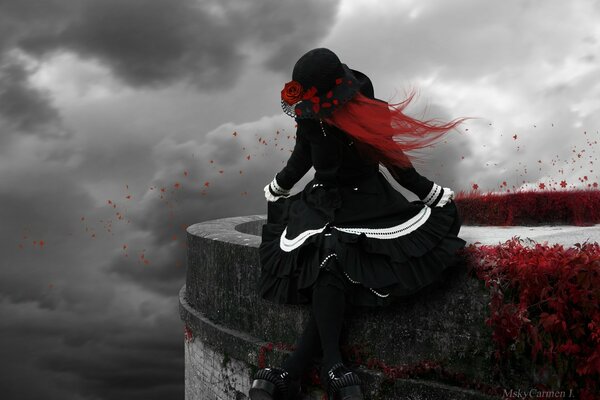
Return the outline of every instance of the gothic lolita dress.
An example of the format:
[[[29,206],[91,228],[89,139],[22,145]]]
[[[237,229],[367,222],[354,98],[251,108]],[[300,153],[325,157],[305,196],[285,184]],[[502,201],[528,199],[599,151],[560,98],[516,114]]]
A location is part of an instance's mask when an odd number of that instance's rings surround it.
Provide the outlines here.
[[[297,119],[296,144],[286,166],[276,175],[276,181],[283,189],[291,189],[314,166],[315,177],[297,194],[268,203],[268,217],[262,232],[262,242],[259,249],[261,266],[260,293],[264,299],[280,304],[300,304],[310,302],[312,287],[321,271],[326,270],[336,277],[331,283],[339,285],[341,281],[352,294],[346,298],[352,304],[358,306],[380,306],[389,304],[395,297],[409,296],[426,287],[441,281],[445,271],[458,262],[456,252],[467,243],[457,236],[462,223],[453,200],[439,206],[444,189],[421,175],[413,168],[396,168],[393,174],[398,183],[418,196],[420,200],[410,201],[392,187],[379,168],[379,164],[362,157],[357,145],[348,134],[336,127],[314,119]]]

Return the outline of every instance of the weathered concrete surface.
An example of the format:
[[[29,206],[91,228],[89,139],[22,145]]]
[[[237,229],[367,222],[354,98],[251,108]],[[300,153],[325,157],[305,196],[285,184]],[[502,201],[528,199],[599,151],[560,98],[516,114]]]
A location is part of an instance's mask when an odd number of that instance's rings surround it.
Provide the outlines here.
[[[193,333],[193,337],[185,342],[185,386],[186,400],[202,400],[206,399],[223,400],[234,399],[239,400],[246,399],[258,361],[260,352],[268,343],[242,332],[212,322],[188,303],[185,297],[185,285],[180,292],[180,314],[186,325]],[[389,380],[380,372],[360,368],[356,371],[361,376],[366,399],[449,400],[483,400],[492,398],[474,391],[430,381],[406,379]],[[278,365],[289,352],[275,349],[266,353],[265,362],[270,365]],[[324,395],[320,388],[304,388],[302,400],[322,400]]]

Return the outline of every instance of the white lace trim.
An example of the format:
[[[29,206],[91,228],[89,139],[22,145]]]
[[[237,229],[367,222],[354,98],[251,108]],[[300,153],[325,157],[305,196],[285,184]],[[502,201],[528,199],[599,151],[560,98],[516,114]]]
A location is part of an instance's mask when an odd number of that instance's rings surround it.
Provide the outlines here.
[[[335,253],[331,253],[322,261],[319,267],[320,269],[324,267],[328,260],[334,257],[337,259],[337,254]]]
[[[425,205],[419,213],[410,219],[401,224],[386,228],[343,228],[331,226],[334,229],[347,233],[360,235],[364,233],[368,238],[385,239],[394,239],[408,234],[417,229],[425,223],[431,214],[431,208]],[[289,252],[299,247],[310,237],[325,231],[326,225],[322,228],[304,231],[294,238],[290,239],[286,238],[287,228],[285,229],[280,238],[280,247],[284,252]]]
[[[432,188],[429,193],[423,200],[424,203],[430,206],[437,197],[442,189],[441,186],[440,186],[435,183],[434,182]]]
[[[276,177],[275,176],[271,183],[271,187],[274,192],[278,195],[282,195],[289,194],[291,190],[282,188],[278,183],[276,179]]]
[[[380,293],[376,291],[372,288],[369,288],[369,290],[377,296],[381,298],[385,298],[389,296],[390,295],[389,293],[385,294]]]
[[[410,219],[399,225],[386,228],[342,228],[336,227],[337,230],[347,233],[355,234],[359,235],[363,233],[369,238],[384,239],[394,239],[405,235],[412,232],[417,229],[425,223],[431,214],[431,209],[429,206],[425,205],[419,213]]]

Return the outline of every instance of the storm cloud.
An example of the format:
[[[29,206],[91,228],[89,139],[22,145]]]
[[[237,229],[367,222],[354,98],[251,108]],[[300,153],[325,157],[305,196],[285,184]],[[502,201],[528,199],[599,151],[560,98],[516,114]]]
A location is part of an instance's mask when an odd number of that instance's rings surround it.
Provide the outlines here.
[[[109,67],[111,71],[128,85],[136,87],[166,85],[174,81],[185,80],[205,90],[214,90],[233,86],[252,52],[262,54],[265,65],[274,70],[287,69],[293,57],[328,32],[336,13],[336,2],[325,3],[314,0],[304,2],[263,0],[254,2],[185,0],[173,2],[169,0],[98,1],[90,0],[79,2],[65,0],[47,4],[48,14],[36,13],[31,4],[10,2],[5,6],[13,18],[28,23],[29,29],[21,32],[13,39],[14,45],[33,56],[42,57],[65,51],[72,52],[81,57],[97,60]]]

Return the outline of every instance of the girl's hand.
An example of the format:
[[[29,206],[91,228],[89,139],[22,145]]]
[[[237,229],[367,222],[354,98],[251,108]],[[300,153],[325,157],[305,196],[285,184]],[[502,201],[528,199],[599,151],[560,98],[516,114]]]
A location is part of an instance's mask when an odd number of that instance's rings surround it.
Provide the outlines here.
[[[437,204],[434,206],[438,207],[442,207],[448,203],[451,202],[454,197],[454,192],[449,188],[444,187],[446,188],[443,188],[443,193],[441,198]]]

